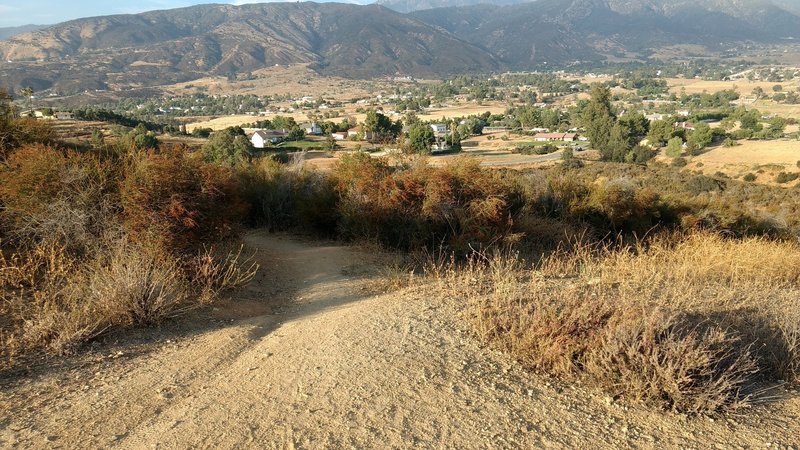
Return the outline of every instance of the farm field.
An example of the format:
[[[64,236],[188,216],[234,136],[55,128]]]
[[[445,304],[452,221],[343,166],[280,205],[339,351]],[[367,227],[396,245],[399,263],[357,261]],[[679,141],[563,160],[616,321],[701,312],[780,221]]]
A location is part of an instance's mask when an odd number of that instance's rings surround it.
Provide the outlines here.
[[[755,88],[760,87],[766,92],[772,92],[772,87],[779,83],[786,90],[793,90],[800,86],[800,82],[796,80],[785,82],[752,81],[744,79],[728,81],[718,81],[695,79],[675,78],[666,79],[671,92],[679,95],[683,90],[688,94],[693,94],[705,92],[711,93],[729,89],[735,90],[741,94],[745,95],[749,95]]]
[[[488,111],[493,114],[498,114],[504,112],[508,106],[500,102],[487,103],[480,105],[469,102],[460,102],[451,105],[428,109],[423,113],[417,114],[419,119],[425,121],[432,121],[440,119],[482,114]],[[257,120],[268,119],[275,116],[235,115],[211,118],[196,118],[196,121],[186,124],[189,132],[197,128],[210,128],[214,131],[253,122]],[[363,122],[366,116],[366,112],[356,112],[357,106],[352,104],[343,108],[344,112],[338,118],[324,119],[335,122],[342,121],[346,116],[359,122]],[[308,111],[297,111],[293,113],[282,113],[278,115],[294,118],[298,123],[308,121]]]
[[[720,172],[732,177],[739,177],[752,172],[757,177],[756,181],[768,184],[775,184],[775,176],[780,172],[800,172],[798,165],[800,161],[800,141],[793,140],[767,141],[752,141],[742,140],[738,146],[728,148],[720,146],[714,148],[701,155],[692,158],[686,168],[690,170],[698,170],[708,174],[714,174]],[[789,187],[797,182],[785,184]]]

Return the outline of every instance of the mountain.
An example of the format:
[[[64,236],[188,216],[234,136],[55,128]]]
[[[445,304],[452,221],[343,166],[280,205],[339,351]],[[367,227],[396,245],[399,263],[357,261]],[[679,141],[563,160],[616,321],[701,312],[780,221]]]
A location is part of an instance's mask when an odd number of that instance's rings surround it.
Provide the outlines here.
[[[537,0],[378,0],[375,3],[402,13],[406,13],[437,8],[471,6],[483,4],[503,6],[536,1]]]
[[[52,88],[64,92],[145,87],[193,80],[201,77],[251,71],[279,64],[307,64],[320,73],[358,78],[391,75],[437,76],[460,73],[483,73],[511,69],[521,70],[558,66],[577,61],[600,61],[621,56],[644,57],[662,48],[692,44],[719,51],[743,42],[778,43],[800,38],[800,17],[767,0],[539,0],[506,6],[482,4],[430,9],[402,14],[382,6],[329,3],[278,3],[235,5],[217,4],[143,13],[78,19],[0,41],[0,87],[31,86],[38,91]],[[477,0],[404,0],[415,8],[436,2],[469,2]],[[799,0],[776,0],[791,5]],[[481,0],[509,3],[517,0]]]
[[[778,6],[797,15],[800,15],[800,0],[773,0],[773,3]]]
[[[507,66],[520,69],[543,64],[560,64],[576,60],[602,60],[613,54],[632,52],[645,55],[653,49],[683,44],[696,44],[713,48],[743,41],[764,42],[782,42],[789,37],[800,38],[800,18],[766,0],[710,0],[703,2],[683,0],[539,0],[534,2],[507,6],[483,5],[415,11],[411,16],[446,30],[471,42],[484,46],[494,54]]]
[[[37,90],[52,88],[65,91],[134,87],[187,81],[211,74],[224,75],[234,72],[245,72],[279,64],[307,63],[322,73],[352,77],[404,74],[431,76],[468,72],[486,72],[499,69],[500,65],[490,53],[441,29],[377,5],[363,6],[333,3],[270,3],[240,5],[207,5],[130,15],[121,15],[79,19],[0,42],[0,60],[13,62],[0,63],[0,79],[13,87],[29,84]]]
[[[31,24],[27,25],[12,27],[0,27],[0,40],[7,39],[18,35],[35,31],[42,29],[47,27],[47,25],[35,25]]]

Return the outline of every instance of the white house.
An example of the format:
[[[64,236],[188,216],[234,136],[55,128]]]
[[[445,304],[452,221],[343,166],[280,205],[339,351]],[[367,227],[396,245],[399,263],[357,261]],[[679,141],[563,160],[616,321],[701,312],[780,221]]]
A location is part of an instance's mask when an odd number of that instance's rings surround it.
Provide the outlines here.
[[[346,132],[335,132],[330,136],[332,136],[334,140],[343,140],[347,139],[348,135],[348,133]]]
[[[444,124],[432,124],[430,125],[435,134],[446,134],[447,132],[447,126]]]
[[[266,144],[276,144],[282,141],[287,137],[287,133],[283,131],[263,130],[257,130],[251,138],[252,145],[256,148],[262,149],[268,146]]]
[[[316,123],[304,123],[299,125],[300,128],[304,130],[306,134],[313,135],[319,135],[323,134],[323,131],[321,127]]]

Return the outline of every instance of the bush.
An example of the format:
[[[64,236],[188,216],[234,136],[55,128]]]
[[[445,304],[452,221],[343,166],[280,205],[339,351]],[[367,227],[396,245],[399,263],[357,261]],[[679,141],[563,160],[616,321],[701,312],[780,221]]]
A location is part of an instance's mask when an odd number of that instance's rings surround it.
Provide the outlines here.
[[[800,174],[793,172],[780,172],[775,179],[777,183],[782,184],[788,183],[793,181],[799,178]]]
[[[135,242],[149,242],[157,245],[168,252],[183,252],[192,251],[203,244],[209,244],[234,236],[247,208],[240,196],[240,192],[232,171],[217,165],[204,163],[180,148],[162,153],[143,153],[134,157],[127,170],[121,186],[121,203],[124,213],[124,227]]]
[[[762,379],[800,382],[800,317],[797,313],[800,249],[796,244],[771,242],[763,239],[729,240],[703,233],[684,236],[667,235],[633,245],[600,247],[577,243],[568,251],[559,251],[544,258],[530,270],[514,256],[501,255],[477,259],[462,270],[437,270],[454,298],[467,298],[478,335],[493,346],[511,354],[527,368],[565,379],[577,379],[605,391],[608,395],[676,411],[702,413],[735,409],[748,402]]]
[[[671,164],[674,167],[679,167],[677,168],[685,167],[688,163],[688,162],[685,158],[681,157],[677,157],[675,158],[674,158]]]
[[[104,235],[115,231],[117,224],[115,214],[118,197],[117,178],[121,169],[114,162],[104,161],[91,155],[63,151],[41,145],[27,145],[11,153],[0,170],[0,202],[4,207],[0,217],[6,232],[15,239],[16,245],[24,245],[45,241],[54,241],[66,246],[71,252],[86,252],[96,247]]]
[[[757,178],[755,174],[751,173],[749,173],[743,176],[743,180],[747,182],[752,182],[756,181]]]
[[[696,175],[688,180],[686,187],[687,190],[694,195],[698,195],[707,192],[718,191],[722,189],[722,184],[716,179],[703,175]]]

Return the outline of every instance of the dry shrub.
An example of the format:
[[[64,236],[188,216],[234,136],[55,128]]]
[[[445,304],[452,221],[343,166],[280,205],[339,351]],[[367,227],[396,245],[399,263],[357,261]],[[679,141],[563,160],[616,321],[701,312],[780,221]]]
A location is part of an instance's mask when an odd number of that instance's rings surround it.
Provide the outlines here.
[[[189,264],[192,277],[192,283],[200,292],[200,303],[210,302],[219,297],[222,292],[244,285],[251,281],[257,273],[259,266],[254,260],[254,255],[243,256],[244,247],[240,245],[238,249],[206,247],[199,251],[196,257],[191,260]]]
[[[0,156],[5,156],[12,152],[16,148],[28,144],[51,144],[55,139],[55,132],[48,122],[31,118],[11,118],[6,115],[6,105],[4,101],[4,92],[0,89]]]
[[[569,379],[580,379],[613,395],[683,412],[707,412],[735,408],[745,403],[759,380],[783,380],[798,383],[800,320],[800,245],[763,239],[727,240],[713,234],[697,234],[688,236],[670,235],[632,246],[578,245],[542,259],[531,271],[511,254],[479,259],[459,271],[440,271],[454,295],[470,297],[476,330],[483,339],[513,355],[530,369]]]
[[[153,324],[215,300],[222,291],[242,285],[252,279],[258,267],[250,258],[243,258],[241,249],[233,251],[205,250],[195,258],[183,258],[163,253],[159,248],[119,242],[90,260],[74,258],[64,247],[50,243],[22,253],[0,258],[0,335],[3,339],[0,351],[0,366],[9,363],[14,356],[41,349],[54,354],[65,353],[112,328]]]
[[[156,243],[166,252],[189,252],[208,242],[216,242],[235,235],[237,228],[247,209],[239,194],[238,186],[231,170],[217,165],[204,163],[198,158],[179,148],[161,153],[149,152],[135,156],[128,169],[121,186],[121,205],[124,211],[124,224],[127,232],[134,241]]]
[[[0,218],[7,233],[13,237],[16,245],[34,245],[38,242],[53,241],[63,244],[71,251],[85,253],[95,249],[100,238],[116,228],[115,206],[118,201],[117,191],[116,166],[91,155],[64,151],[41,145],[28,145],[17,150],[8,157],[0,170],[0,201],[4,206]]]
[[[96,305],[94,309],[110,320],[111,324],[120,325],[135,325],[156,323],[166,317],[179,313],[181,309],[186,307],[189,291],[184,274],[181,270],[179,261],[175,258],[132,246],[122,246],[115,250],[107,264],[100,265],[88,274],[85,288],[86,300]]]
[[[263,226],[271,230],[283,230],[293,227],[297,227],[329,236],[335,232],[337,216],[336,208],[337,202],[330,180],[323,174],[300,165],[284,166],[269,158],[262,158],[249,165],[237,168],[237,175],[242,197],[250,206],[248,218],[249,225]]]
[[[405,171],[390,168],[385,161],[372,158],[368,155],[357,154],[342,158],[331,175],[334,189],[338,197],[339,232],[343,237],[373,239],[387,246],[406,249],[424,246],[434,248],[443,244],[459,252],[466,252],[474,248],[510,243],[518,238],[513,229],[514,219],[524,206],[524,202],[516,184],[503,173],[483,170],[475,159],[460,158],[442,168],[430,168],[423,159]]]

